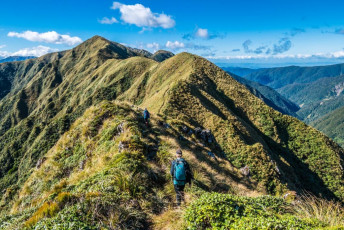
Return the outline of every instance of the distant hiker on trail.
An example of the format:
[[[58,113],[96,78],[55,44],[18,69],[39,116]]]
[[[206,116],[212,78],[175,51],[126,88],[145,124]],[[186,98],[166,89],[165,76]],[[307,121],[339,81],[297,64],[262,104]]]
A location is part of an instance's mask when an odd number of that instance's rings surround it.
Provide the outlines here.
[[[182,153],[181,149],[176,150],[176,155],[177,159],[173,161],[171,167],[171,171],[170,171],[173,178],[174,190],[175,188],[177,205],[178,207],[181,205],[181,201],[185,202],[184,197],[184,193],[185,183],[189,183],[191,187],[191,179],[193,179],[193,176],[188,163],[182,158]]]
[[[148,122],[150,117],[150,113],[148,111],[146,107],[143,113],[143,115],[144,121],[147,127],[148,127]]]

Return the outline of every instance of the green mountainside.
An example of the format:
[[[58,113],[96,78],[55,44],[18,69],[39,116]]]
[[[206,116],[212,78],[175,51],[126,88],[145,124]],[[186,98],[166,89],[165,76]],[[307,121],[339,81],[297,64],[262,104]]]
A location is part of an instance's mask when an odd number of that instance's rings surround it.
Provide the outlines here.
[[[339,113],[332,113],[333,111],[338,110],[344,106],[344,95],[343,91],[344,87],[344,75],[342,75],[344,64],[339,64],[335,65],[310,67],[298,67],[296,66],[266,69],[252,70],[253,72],[246,71],[246,75],[242,75],[245,79],[249,79],[271,87],[286,98],[300,106],[300,108],[296,113],[296,116],[306,123],[311,125],[321,123],[323,119],[326,119],[326,127],[337,127],[335,132],[332,128],[327,128],[323,125],[318,126],[314,126],[337,142],[342,144],[344,140],[342,137],[343,130],[337,128],[342,126],[339,122]],[[331,113],[334,117],[330,119]],[[333,123],[330,124],[332,119]]]
[[[3,192],[0,205],[0,229],[147,229],[175,225],[176,229],[184,228],[183,218],[193,218],[193,205],[186,216],[171,209],[174,193],[169,170],[176,149],[182,148],[185,158],[189,161],[195,175],[194,185],[186,190],[187,205],[207,192],[216,192],[250,196],[267,194],[280,196],[291,190],[298,193],[307,192],[323,198],[344,202],[343,163],[344,150],[326,136],[295,118],[281,113],[268,106],[248,89],[218,67],[203,58],[187,53],[181,53],[160,62],[147,58],[143,53],[96,36],[71,50],[47,55],[37,59],[16,63],[3,63],[2,69],[11,67],[12,72],[4,71],[0,72],[9,79],[13,79],[11,89],[0,101],[0,165],[0,188]],[[267,224],[287,227],[294,226],[312,227],[327,226],[326,223],[310,222],[296,216],[288,216],[287,220],[276,216],[287,215],[287,209],[281,199],[266,197],[252,201],[242,198],[222,198],[240,217],[251,216],[253,221],[226,222],[236,229],[246,229],[249,223],[261,227]],[[270,213],[278,219],[267,219],[259,213],[274,202],[279,208]],[[145,106],[153,114],[149,128],[142,123],[142,110]],[[210,130],[211,134],[205,139],[196,132],[198,127]],[[249,176],[244,176],[239,168],[249,167]],[[199,226],[189,225],[191,229],[207,228]],[[264,207],[252,212],[252,207]],[[240,206],[234,206],[232,199]],[[213,219],[215,224],[222,221]]]
[[[320,119],[310,123],[310,125],[311,125],[327,134],[335,140],[333,141],[335,141],[342,146],[344,146],[344,131],[343,133],[344,127],[344,115],[343,117],[344,111],[344,106],[343,106],[326,115]]]
[[[309,83],[301,83],[289,85],[277,90],[279,92],[288,98],[301,106],[301,109],[297,113],[301,119],[308,123],[312,121],[321,120],[323,116],[340,107],[344,106],[344,92],[343,94],[344,86],[344,75],[334,77],[327,77],[321,78],[313,82]]]
[[[244,78],[231,73],[227,71],[234,79],[243,84],[256,96],[261,99],[268,105],[276,110],[280,111],[281,113],[297,117],[297,116],[296,112],[300,109],[298,105],[287,99],[271,88],[267,86],[262,85],[256,82],[251,81]]]

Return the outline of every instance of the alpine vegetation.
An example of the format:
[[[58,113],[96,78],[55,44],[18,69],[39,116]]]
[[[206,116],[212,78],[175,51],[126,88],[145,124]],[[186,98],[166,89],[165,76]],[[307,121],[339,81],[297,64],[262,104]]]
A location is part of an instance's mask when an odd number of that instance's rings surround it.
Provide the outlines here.
[[[6,82],[0,93],[0,189],[1,193],[0,212],[0,229],[322,229],[341,229],[344,225],[342,202],[344,201],[343,164],[344,150],[325,135],[295,118],[281,113],[268,105],[250,89],[204,58],[185,52],[176,55],[163,51],[152,54],[143,50],[133,49],[101,37],[95,36],[72,49],[18,62],[8,62],[0,64],[0,82]],[[333,222],[329,215],[339,216]],[[301,194],[312,194],[306,197]]]

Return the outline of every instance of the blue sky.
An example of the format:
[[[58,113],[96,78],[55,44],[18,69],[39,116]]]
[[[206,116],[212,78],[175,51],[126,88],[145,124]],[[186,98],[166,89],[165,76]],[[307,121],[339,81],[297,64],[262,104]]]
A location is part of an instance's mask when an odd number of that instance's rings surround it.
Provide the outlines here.
[[[197,1],[193,0],[185,1],[147,0],[143,1],[73,0],[62,0],[56,1],[50,0],[2,1],[0,9],[0,56],[19,55],[42,55],[48,52],[69,49],[95,35],[100,35],[110,40],[125,44],[133,47],[146,49],[153,52],[159,49],[169,50],[175,53],[186,51],[200,55],[214,62],[222,65],[256,67],[280,66],[293,64],[300,65],[309,65],[339,63],[344,62],[344,18],[342,14],[344,7],[344,2],[331,0],[323,1],[284,1],[280,0],[240,1],[236,0],[218,1]]]

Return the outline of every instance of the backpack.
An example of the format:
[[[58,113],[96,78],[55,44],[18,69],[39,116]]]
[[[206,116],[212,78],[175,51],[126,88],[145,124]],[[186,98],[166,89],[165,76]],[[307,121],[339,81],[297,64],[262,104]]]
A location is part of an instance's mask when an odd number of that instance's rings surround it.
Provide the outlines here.
[[[146,109],[143,114],[144,118],[144,119],[148,119],[150,116],[148,111]]]
[[[180,160],[176,160],[174,166],[174,184],[183,185],[185,185],[186,181],[186,170],[185,161],[182,159],[178,159]]]

